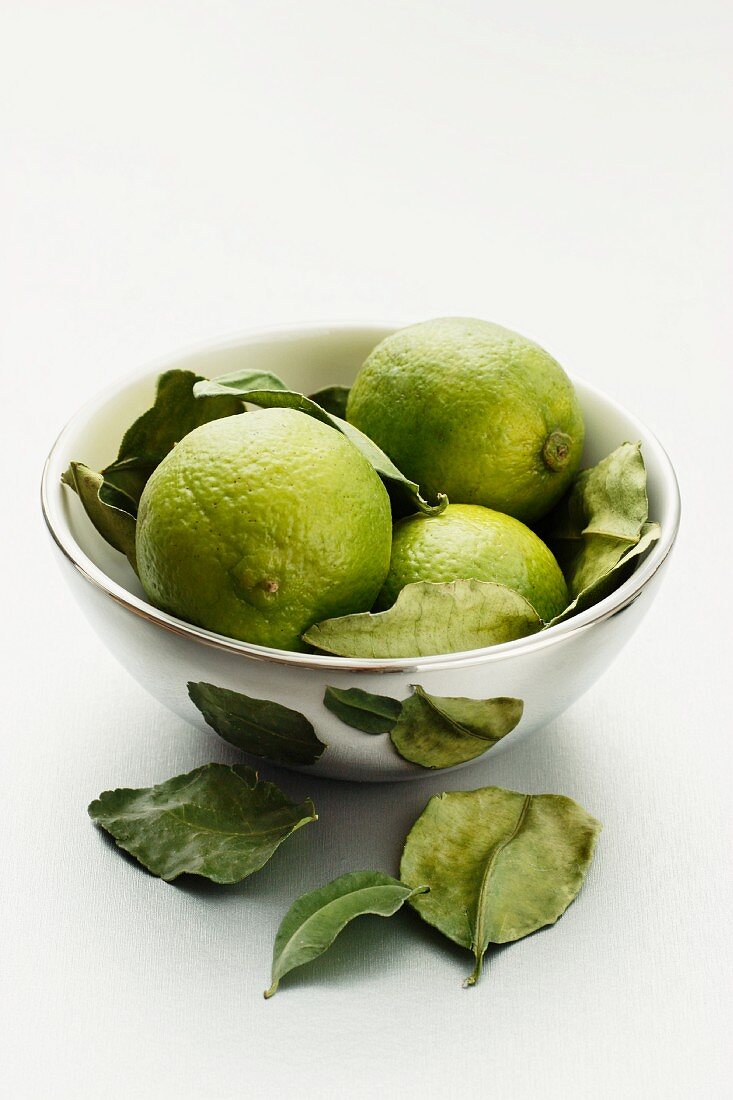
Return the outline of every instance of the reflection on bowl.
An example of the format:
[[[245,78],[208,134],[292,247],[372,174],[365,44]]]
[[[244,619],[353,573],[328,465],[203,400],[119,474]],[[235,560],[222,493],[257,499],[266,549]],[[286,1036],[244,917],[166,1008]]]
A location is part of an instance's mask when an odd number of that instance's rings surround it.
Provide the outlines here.
[[[347,724],[323,703],[326,688],[357,688],[389,699],[406,700],[417,684],[427,695],[476,699],[509,698],[523,702],[521,719],[490,751],[503,751],[520,737],[542,728],[583,694],[612,662],[649,608],[656,593],[679,527],[680,505],[677,481],[668,457],[654,435],[632,415],[596,389],[574,378],[587,426],[584,466],[598,461],[625,440],[641,440],[647,470],[650,516],[661,523],[662,534],[627,581],[606,599],[572,619],[530,637],[480,650],[415,659],[367,660],[292,653],[248,644],[208,632],[151,607],[125,558],[110,548],[90,525],[79,500],[59,483],[70,460],[81,460],[98,470],[108,463],[125,428],[152,403],[158,374],[176,367],[212,377],[241,367],[277,372],[293,389],[307,394],[329,385],[350,383],[371,349],[397,326],[336,324],[259,330],[158,361],[94,399],[75,415],[56,441],[47,460],[42,480],[42,508],[65,578],[98,635],[142,686],[184,720],[203,729],[211,725],[231,741],[232,714],[218,714],[218,725],[193,702],[188,684],[212,685],[230,699],[233,691],[253,704],[267,699],[298,715],[306,724],[293,723],[293,736],[310,741],[306,726],[313,729],[311,748],[297,748],[290,765],[324,776],[357,780],[409,779],[426,775],[424,769],[403,759],[395,750],[387,732],[371,734]],[[273,752],[252,741],[248,745],[273,759]]]

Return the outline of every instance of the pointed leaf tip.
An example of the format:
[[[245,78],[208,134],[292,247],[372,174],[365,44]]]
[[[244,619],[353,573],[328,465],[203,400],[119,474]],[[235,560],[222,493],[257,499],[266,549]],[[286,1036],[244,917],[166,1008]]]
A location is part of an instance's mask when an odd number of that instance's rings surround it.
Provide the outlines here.
[[[346,925],[356,917],[369,914],[387,917],[397,912],[405,902],[425,890],[425,886],[411,887],[381,872],[361,871],[345,874],[322,887],[305,894],[296,900],[283,918],[274,943],[271,984],[264,995],[266,999],[274,995],[282,978],[292,970],[314,960],[326,951]]]

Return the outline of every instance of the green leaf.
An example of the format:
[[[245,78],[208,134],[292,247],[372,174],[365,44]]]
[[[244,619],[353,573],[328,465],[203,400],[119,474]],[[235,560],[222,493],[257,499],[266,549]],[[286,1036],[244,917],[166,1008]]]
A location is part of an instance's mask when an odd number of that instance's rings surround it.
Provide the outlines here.
[[[560,564],[573,599],[613,571],[627,551],[638,542],[648,517],[646,474],[640,444],[625,443],[595,466],[579,473],[571,489],[543,524],[543,536]]]
[[[137,419],[124,434],[116,461],[103,471],[106,480],[129,496],[137,504],[147,481],[155,468],[180,440],[195,428],[212,420],[242,412],[241,403],[232,397],[218,396],[201,401],[195,399],[193,393],[194,383],[201,377],[189,371],[169,370],[158,377],[155,404]]]
[[[297,806],[272,783],[258,781],[257,772],[246,766],[229,766],[212,763],[149,788],[106,791],[89,806],[88,812],[94,821],[114,837],[118,845],[132,855],[151,872],[167,881],[172,881],[183,873],[196,874],[224,884],[237,882],[262,868],[284,840],[300,827],[318,818],[310,799]]]
[[[88,517],[97,531],[112,547],[125,555],[133,568],[137,572],[135,549],[136,518],[129,510],[131,503],[126,495],[105,482],[103,476],[82,463],[72,462],[62,477],[62,482],[77,493]]]
[[[497,698],[480,700],[458,697],[441,697],[428,694],[419,685],[415,685],[413,695],[404,702],[400,716],[391,733],[391,739],[398,753],[405,759],[426,768],[447,768],[478,757],[490,749],[517,726],[523,712],[523,700],[512,698]]]
[[[431,893],[410,900],[422,918],[452,940],[474,952],[475,968],[465,984],[474,984],[480,975],[483,958],[489,944],[512,942],[555,922],[578,894],[590,864],[601,824],[570,798],[554,794],[530,795],[491,786],[477,790],[447,793],[431,798],[406,839],[400,870],[401,879],[408,885],[427,884]]]
[[[346,418],[346,410],[350,389],[344,386],[330,386],[322,389],[310,395],[310,400],[317,404],[327,412],[342,419]]]
[[[448,504],[447,498],[440,493],[435,504],[430,504],[420,494],[418,485],[404,476],[381,449],[369,438],[348,422],[324,409],[312,399],[288,389],[276,375],[268,375],[271,380],[269,385],[262,386],[262,373],[246,370],[233,372],[216,379],[197,382],[194,388],[194,396],[198,398],[239,395],[241,400],[265,408],[291,408],[311,416],[342,432],[367,459],[388,487],[392,487],[408,498],[413,508],[426,514],[440,514]]]
[[[402,708],[402,703],[394,698],[373,694],[357,688],[343,689],[327,687],[324,696],[324,705],[346,724],[369,734],[378,734],[389,733],[400,715]]]
[[[266,999],[274,995],[283,976],[294,969],[307,963],[324,953],[344,927],[357,916],[371,914],[387,917],[397,912],[406,901],[425,891],[423,885],[412,889],[386,874],[373,871],[359,871],[345,874],[325,886],[303,895],[292,905],[281,923],[274,944],[271,985],[264,995]]]
[[[246,752],[279,764],[311,765],[319,759],[327,746],[317,738],[313,725],[304,715],[277,702],[258,699],[204,682],[188,682],[189,696],[206,721],[224,740]]]
[[[631,574],[634,559],[644,554],[661,535],[661,526],[656,523],[649,523],[644,525],[639,541],[629,549],[624,554],[609,570],[587,584],[565,610],[551,621],[548,626],[562,622],[594,605],[614,591]]]
[[[526,599],[517,592],[503,585],[471,579],[443,583],[417,582],[404,587],[392,607],[385,612],[356,614],[327,620],[310,628],[302,637],[319,650],[341,656],[364,658],[394,658],[426,656],[472,650],[524,637],[542,628],[542,620]]]

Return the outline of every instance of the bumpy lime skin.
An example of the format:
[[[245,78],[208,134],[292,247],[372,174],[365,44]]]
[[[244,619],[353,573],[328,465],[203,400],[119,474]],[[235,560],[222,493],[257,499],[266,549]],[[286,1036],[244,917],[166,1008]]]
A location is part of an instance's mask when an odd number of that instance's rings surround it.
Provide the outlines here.
[[[260,645],[290,650],[304,650],[300,635],[314,623],[330,617],[369,610],[387,574],[391,546],[391,515],[387,492],[371,465],[340,432],[302,413],[287,409],[272,409],[216,420],[194,430],[176,446],[150,477],[139,506],[136,548],[140,580],[153,605],[209,630]]]
[[[383,609],[391,607],[404,585],[418,581],[443,582],[471,578],[503,584],[521,593],[546,622],[567,608],[569,598],[565,580],[556,559],[542,540],[520,521],[482,506],[450,504],[440,516],[414,515],[399,521],[394,527],[390,570],[376,605]]]
[[[501,326],[468,318],[442,318],[403,328],[380,343],[366,360],[350,392],[346,418],[373,439],[385,451],[405,475],[418,482],[428,497],[444,491],[452,502],[482,504],[530,523],[544,515],[567,489],[580,464],[584,438],[583,418],[574,388],[561,366],[541,346]]]

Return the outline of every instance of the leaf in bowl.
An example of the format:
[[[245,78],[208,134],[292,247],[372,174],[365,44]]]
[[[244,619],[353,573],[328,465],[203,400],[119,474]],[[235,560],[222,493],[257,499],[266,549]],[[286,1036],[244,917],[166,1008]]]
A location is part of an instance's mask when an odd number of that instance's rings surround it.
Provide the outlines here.
[[[119,846],[131,854],[153,874],[171,882],[184,873],[199,875],[221,884],[237,883],[263,867],[284,840],[300,827],[318,818],[309,798],[299,805],[292,802],[272,783],[259,781],[256,772],[247,766],[229,766],[212,763],[149,788],[112,790],[102,793],[88,808],[93,820],[113,836]]]
[[[324,705],[344,723],[369,734],[389,733],[400,716],[403,703],[390,697],[373,694],[357,688],[339,689],[327,686],[324,697]]]
[[[418,484],[405,477],[383,451],[369,438],[342,418],[327,411],[313,399],[288,389],[276,375],[268,375],[269,383],[263,386],[261,372],[246,370],[236,371],[213,380],[203,380],[196,383],[193,390],[196,398],[237,395],[243,401],[265,408],[291,408],[311,416],[343,433],[357,448],[371,464],[385,484],[408,498],[413,508],[425,514],[440,514],[449,502],[441,493],[432,505],[421,496]]]
[[[427,656],[472,650],[524,637],[541,629],[544,623],[529,602],[517,592],[503,585],[471,579],[444,583],[418,582],[404,586],[392,608],[384,612],[355,614],[327,620],[312,627],[303,634],[304,640],[319,650],[341,656],[361,658],[395,658]]]
[[[277,990],[280,980],[290,971],[311,961],[325,952],[345,926],[356,917],[369,914],[387,917],[397,912],[404,903],[425,890],[422,885],[412,889],[388,875],[374,871],[360,871],[345,874],[326,885],[303,895],[295,901],[281,922],[274,944],[271,983],[264,996],[269,999]]]
[[[475,758],[485,753],[516,727],[523,713],[523,701],[515,698],[496,698],[479,700],[460,697],[441,697],[429,694],[415,684],[414,694],[404,702],[401,713],[390,734],[394,747],[404,759],[426,768],[448,768]]]
[[[319,759],[327,746],[318,739],[312,724],[303,714],[274,701],[252,698],[242,693],[203,682],[189,682],[187,686],[190,698],[208,724],[225,740],[243,751],[278,764],[311,765]]]
[[[76,492],[90,521],[98,532],[112,547],[125,555],[136,573],[135,538],[136,521],[134,513],[134,503],[123,492],[106,482],[101,474],[78,462],[72,462],[61,478],[61,482]]]
[[[489,944],[513,942],[548,924],[553,924],[578,894],[590,865],[601,824],[570,798],[552,794],[530,795],[491,786],[471,791],[446,793],[432,798],[406,838],[399,875],[407,885],[427,884],[431,892],[409,899],[422,918],[453,941],[474,953],[475,968],[464,984],[473,986],[480,976],[484,955]]]
[[[661,526],[656,523],[648,523],[643,526],[639,541],[628,549],[619,560],[604,573],[591,580],[578,594],[566,609],[546,625],[551,626],[564,621],[596,604],[616,589],[630,574],[634,559],[644,554],[661,535]]]
[[[321,389],[310,395],[310,400],[317,404],[328,413],[337,417],[343,420],[346,416],[346,409],[350,390],[349,387],[336,385]]]
[[[627,551],[639,541],[643,527],[648,518],[648,502],[646,486],[646,472],[640,444],[624,443],[594,467],[582,471],[576,478],[569,492],[543,523],[543,536],[555,555],[564,573],[570,595],[575,598],[599,579],[612,571]]]
[[[193,392],[194,383],[203,379],[191,371],[174,369],[161,374],[157,381],[155,403],[128,428],[123,437],[116,460],[102,471],[106,481],[124,492],[137,504],[147,481],[155,468],[180,440],[195,428],[210,421],[243,412],[241,403],[234,398],[226,396],[215,396],[202,401],[195,399]]]

